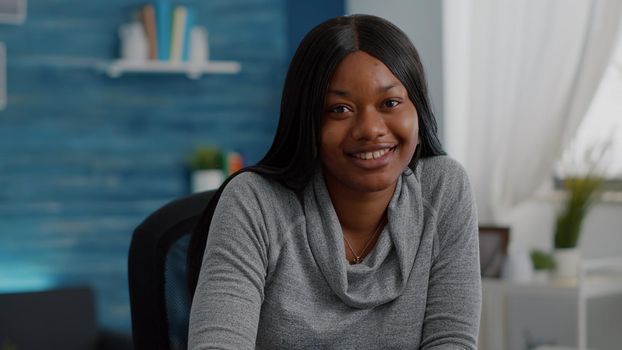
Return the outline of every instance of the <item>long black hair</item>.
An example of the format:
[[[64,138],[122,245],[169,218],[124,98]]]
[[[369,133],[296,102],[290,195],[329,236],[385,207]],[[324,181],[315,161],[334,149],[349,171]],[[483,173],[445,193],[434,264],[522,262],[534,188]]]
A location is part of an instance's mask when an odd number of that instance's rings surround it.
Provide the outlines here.
[[[322,111],[326,92],[334,71],[339,63],[350,53],[362,51],[380,60],[403,84],[418,113],[419,135],[420,142],[409,164],[414,170],[418,159],[445,154],[438,138],[436,121],[431,109],[423,67],[416,49],[406,35],[397,27],[388,21],[372,15],[352,15],[330,19],[313,28],[304,38],[294,54],[287,73],[281,100],[280,118],[273,142],[266,155],[256,165],[248,167],[232,175],[218,190],[206,208],[192,235],[188,255],[189,290],[193,293],[197,282],[210,223],[222,190],[231,179],[241,172],[252,171],[277,181],[295,191],[301,191],[309,181],[314,168],[319,164],[318,149]]]

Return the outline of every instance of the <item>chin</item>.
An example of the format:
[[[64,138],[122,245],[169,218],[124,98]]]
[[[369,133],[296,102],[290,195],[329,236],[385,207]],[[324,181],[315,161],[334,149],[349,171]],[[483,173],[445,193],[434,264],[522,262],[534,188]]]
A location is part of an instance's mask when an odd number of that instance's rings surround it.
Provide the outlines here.
[[[397,176],[393,176],[386,174],[370,174],[359,178],[351,179],[348,187],[361,192],[377,192],[393,188],[396,183],[401,172]]]

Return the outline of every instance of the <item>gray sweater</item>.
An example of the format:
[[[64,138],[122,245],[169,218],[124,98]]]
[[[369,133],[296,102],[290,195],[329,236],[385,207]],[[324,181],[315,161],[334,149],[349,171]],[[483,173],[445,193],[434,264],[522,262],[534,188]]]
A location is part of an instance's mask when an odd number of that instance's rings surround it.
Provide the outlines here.
[[[201,272],[190,316],[189,349],[476,349],[481,299],[476,211],[467,177],[462,167],[452,159],[442,156],[421,160],[414,175],[410,168],[402,174],[388,208],[388,222],[375,247],[360,265],[351,265],[346,261],[342,232],[320,170],[316,172],[301,197],[277,183],[251,172],[240,174],[227,185],[217,206],[210,229]]]

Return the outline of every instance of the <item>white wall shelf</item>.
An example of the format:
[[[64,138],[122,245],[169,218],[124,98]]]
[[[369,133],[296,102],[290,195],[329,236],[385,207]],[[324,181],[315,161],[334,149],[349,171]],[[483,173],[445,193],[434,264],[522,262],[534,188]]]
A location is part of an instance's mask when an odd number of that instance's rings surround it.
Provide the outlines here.
[[[204,74],[237,74],[241,69],[240,63],[233,61],[207,61],[199,64],[195,63],[185,62],[149,61],[141,62],[121,60],[117,60],[112,62],[103,64],[101,68],[112,78],[117,78],[126,73],[161,74],[185,74],[191,79],[198,79]]]

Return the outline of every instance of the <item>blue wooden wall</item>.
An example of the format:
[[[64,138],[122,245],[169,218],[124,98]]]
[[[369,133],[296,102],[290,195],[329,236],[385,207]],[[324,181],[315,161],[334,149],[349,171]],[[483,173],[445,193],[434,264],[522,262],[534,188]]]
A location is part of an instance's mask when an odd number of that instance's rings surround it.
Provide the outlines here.
[[[187,192],[183,159],[199,144],[210,144],[241,152],[249,163],[256,162],[268,148],[277,122],[281,87],[289,57],[287,49],[285,0],[192,0],[178,1],[196,8],[198,23],[208,27],[212,59],[241,61],[243,71],[237,75],[210,75],[194,82],[183,76],[153,75],[129,75],[112,80],[94,68],[98,63],[115,58],[118,51],[117,27],[132,18],[132,12],[146,0],[83,1],[79,0],[28,1],[28,20],[21,26],[0,25],[0,39],[7,47],[8,107],[0,113],[0,292],[42,289],[70,285],[91,285],[96,291],[100,321],[104,327],[127,331],[130,327],[126,264],[132,229],[149,213],[166,202]]]
[[[339,0],[315,0],[311,1],[297,0],[286,0],[288,36],[287,39],[287,50],[292,57],[297,47],[306,34],[310,30],[318,24],[328,19],[345,14],[345,1]]]

